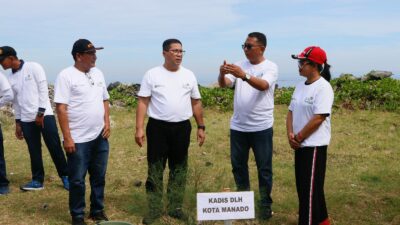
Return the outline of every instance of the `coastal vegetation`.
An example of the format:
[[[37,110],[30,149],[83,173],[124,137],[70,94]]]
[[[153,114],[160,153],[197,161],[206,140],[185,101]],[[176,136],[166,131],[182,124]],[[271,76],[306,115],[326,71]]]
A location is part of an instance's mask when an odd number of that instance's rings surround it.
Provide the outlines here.
[[[335,107],[332,116],[332,140],[328,150],[328,157],[325,190],[329,215],[332,225],[350,225],[354,224],[373,225],[400,225],[400,149],[398,145],[400,138],[400,80],[389,78],[374,80],[361,80],[348,75],[331,80],[335,93]],[[147,203],[144,185],[147,175],[146,146],[140,148],[134,143],[135,121],[135,109],[138,85],[117,84],[109,89],[112,103],[111,118],[110,156],[107,170],[105,198],[106,213],[112,220],[125,221],[138,225],[146,213]],[[196,192],[218,192],[228,188],[236,190],[231,170],[229,146],[229,121],[232,114],[233,90],[227,89],[200,87],[203,101],[207,140],[201,148],[197,145],[193,128],[189,154],[189,169],[187,186],[185,194],[184,210],[191,220],[182,222],[163,215],[154,225],[196,224]],[[63,188],[47,149],[43,146],[44,164],[46,174],[44,190],[35,192],[21,192],[18,186],[31,179],[28,150],[25,143],[16,139],[14,135],[14,119],[8,114],[0,114],[4,138],[5,154],[11,193],[5,196],[0,196],[0,223],[21,225],[38,224],[48,225],[59,224],[70,224],[70,217],[68,209],[68,194]],[[275,90],[274,148],[273,153],[274,183],[272,195],[274,202],[273,207],[274,215],[269,221],[249,220],[234,221],[234,225],[273,225],[297,225],[297,198],[294,171],[294,155],[287,142],[285,123],[287,109],[294,87],[282,87]],[[255,193],[256,202],[259,198],[256,167],[254,157],[250,156],[249,163],[251,186]],[[204,225],[222,225],[223,221],[207,221]],[[87,190],[86,197],[88,203],[90,194]],[[165,177],[169,174],[166,170]]]

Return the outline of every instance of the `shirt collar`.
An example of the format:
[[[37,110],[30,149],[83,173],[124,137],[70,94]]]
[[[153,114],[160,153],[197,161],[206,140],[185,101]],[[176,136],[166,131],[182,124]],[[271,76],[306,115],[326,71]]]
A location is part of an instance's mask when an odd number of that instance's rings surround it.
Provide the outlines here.
[[[24,60],[21,59],[20,61],[20,65],[18,69],[12,69],[12,73],[15,73],[21,70],[24,64]]]

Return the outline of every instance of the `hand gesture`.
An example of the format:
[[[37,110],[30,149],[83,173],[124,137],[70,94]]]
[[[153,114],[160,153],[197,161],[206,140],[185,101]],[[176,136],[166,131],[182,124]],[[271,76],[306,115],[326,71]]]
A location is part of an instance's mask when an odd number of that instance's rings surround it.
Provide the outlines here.
[[[237,78],[244,78],[246,74],[239,66],[232,64],[226,64],[224,67],[225,70],[230,74],[231,74]]]
[[[229,73],[226,67],[227,64],[225,59],[223,63],[220,67],[220,75],[224,75]]]

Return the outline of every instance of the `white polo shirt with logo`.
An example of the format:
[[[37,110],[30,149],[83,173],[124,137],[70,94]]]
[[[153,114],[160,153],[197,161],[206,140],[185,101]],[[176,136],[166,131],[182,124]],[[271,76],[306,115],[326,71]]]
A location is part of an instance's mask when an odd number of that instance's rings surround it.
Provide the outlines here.
[[[30,122],[35,121],[36,116],[39,108],[43,108],[46,109],[44,115],[53,115],[53,111],[51,107],[50,100],[48,94],[48,85],[46,77],[44,70],[40,64],[33,62],[24,62],[21,69],[14,73],[9,74],[8,79],[13,91],[14,97],[13,105],[14,109],[15,118],[19,119],[23,122]]]
[[[104,114],[105,114],[103,101],[109,99],[109,96],[103,74],[99,69],[93,68],[87,73],[82,72],[72,65],[60,72],[55,83],[55,94],[54,101],[57,103],[67,104],[68,119],[71,136],[75,143],[84,143],[96,139],[104,127]]]
[[[333,90],[329,82],[322,77],[310,84],[305,84],[304,81],[297,84],[288,109],[292,112],[293,122],[293,132],[296,134],[301,131],[314,115],[319,114],[330,114],[326,118],[324,122],[320,125],[318,129],[301,143],[301,147],[312,147],[329,145],[331,134],[331,130],[330,117],[334,96]]]
[[[149,117],[159,120],[170,122],[180,122],[189,119],[193,114],[192,110],[191,99],[200,99],[201,97],[196,78],[193,72],[181,66],[178,71],[174,72],[169,71],[163,66],[158,66],[147,71],[143,78],[138,96],[143,97],[151,97],[147,113]]]
[[[229,79],[230,79],[235,88],[234,99],[234,113],[231,119],[230,125],[231,129],[243,132],[255,132],[267,129],[272,127],[274,120],[273,116],[274,102],[274,91],[276,82],[278,78],[278,68],[276,64],[266,59],[264,61],[256,65],[252,65],[247,59],[234,64],[242,68],[243,72],[262,79],[268,82],[269,88],[264,91],[260,91],[251,86],[247,82],[237,78],[230,74],[225,75]]]

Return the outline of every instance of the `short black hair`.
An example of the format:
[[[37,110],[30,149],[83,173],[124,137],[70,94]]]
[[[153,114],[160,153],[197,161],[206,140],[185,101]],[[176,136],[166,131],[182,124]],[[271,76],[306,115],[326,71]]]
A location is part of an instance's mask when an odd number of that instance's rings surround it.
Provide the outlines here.
[[[257,41],[262,44],[262,45],[266,47],[267,45],[267,39],[265,35],[263,33],[259,32],[252,32],[248,34],[248,37],[252,37],[257,38]]]
[[[164,51],[169,51],[171,43],[172,44],[177,43],[181,45],[183,44],[177,39],[175,39],[171,38],[173,39],[168,39],[164,41],[162,47]]]

